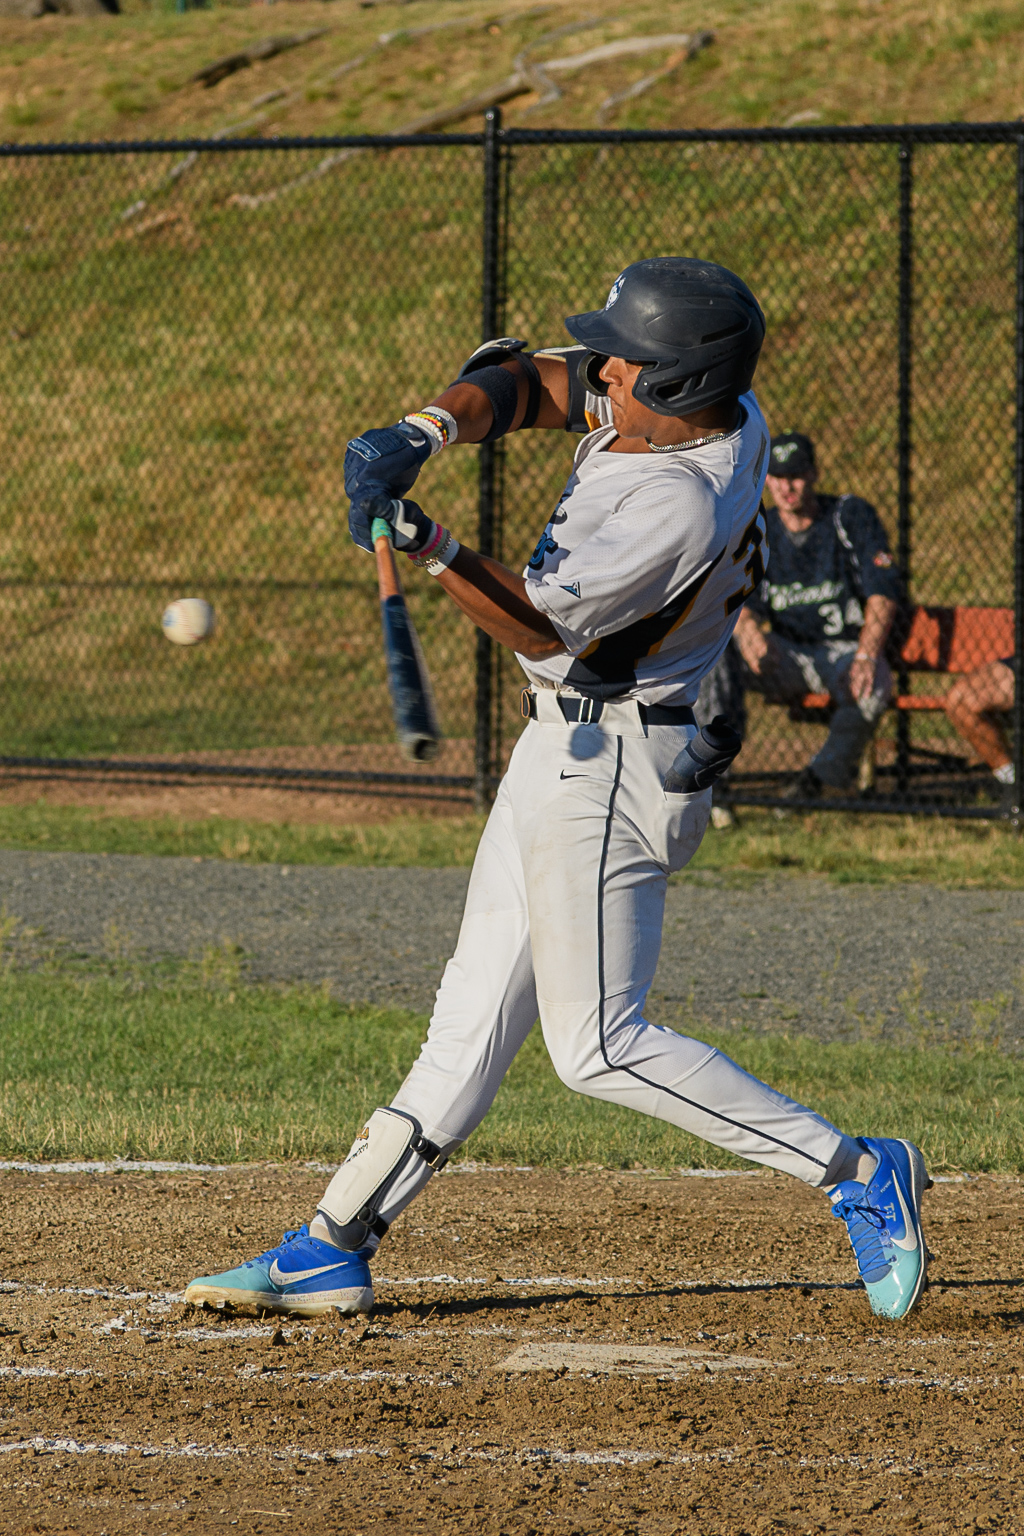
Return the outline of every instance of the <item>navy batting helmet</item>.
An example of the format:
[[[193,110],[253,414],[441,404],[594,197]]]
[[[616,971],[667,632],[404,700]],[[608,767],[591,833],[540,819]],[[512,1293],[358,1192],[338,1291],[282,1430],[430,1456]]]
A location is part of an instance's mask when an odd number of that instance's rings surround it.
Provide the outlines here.
[[[738,276],[720,265],[694,258],[664,257],[637,261],[626,268],[614,282],[603,310],[569,316],[564,323],[572,336],[591,351],[579,368],[589,390],[605,395],[608,386],[598,375],[609,355],[644,364],[632,390],[637,400],[665,417],[686,415],[720,401],[736,397],[750,388],[765,333],[765,319],[753,294]]]

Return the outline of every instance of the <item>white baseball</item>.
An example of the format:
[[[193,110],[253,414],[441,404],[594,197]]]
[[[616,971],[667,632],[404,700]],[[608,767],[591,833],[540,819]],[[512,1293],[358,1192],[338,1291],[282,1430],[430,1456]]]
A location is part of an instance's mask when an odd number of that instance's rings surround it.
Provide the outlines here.
[[[163,613],[162,620],[163,633],[169,641],[180,646],[192,646],[209,637],[215,628],[216,617],[214,609],[207,601],[199,598],[183,598],[172,602]]]

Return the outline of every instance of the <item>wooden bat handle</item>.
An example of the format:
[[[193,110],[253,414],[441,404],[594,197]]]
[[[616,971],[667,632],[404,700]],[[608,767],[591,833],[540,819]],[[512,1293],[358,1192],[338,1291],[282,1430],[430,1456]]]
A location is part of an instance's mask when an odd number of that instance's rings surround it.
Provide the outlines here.
[[[390,526],[384,519],[374,518],[371,528],[371,536],[373,541],[377,567],[379,594],[382,602],[388,598],[403,595],[393,549]]]

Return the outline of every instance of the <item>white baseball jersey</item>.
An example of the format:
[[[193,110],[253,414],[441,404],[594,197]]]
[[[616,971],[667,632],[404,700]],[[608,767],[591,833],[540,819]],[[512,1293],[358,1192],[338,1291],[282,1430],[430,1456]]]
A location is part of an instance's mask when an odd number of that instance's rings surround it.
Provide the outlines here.
[[[633,697],[645,703],[695,704],[701,680],[724,652],[740,609],[763,579],[768,553],[761,499],[768,462],[769,432],[753,392],[741,396],[741,422],[731,434],[703,447],[670,453],[616,454],[605,451],[617,435],[610,425],[599,426],[579,442],[571,477],[524,573],[531,602],[550,619],[569,654],[541,661],[518,657],[527,677],[537,687],[566,689],[599,700]],[[611,413],[607,401],[591,396],[587,408],[600,404],[602,418]]]

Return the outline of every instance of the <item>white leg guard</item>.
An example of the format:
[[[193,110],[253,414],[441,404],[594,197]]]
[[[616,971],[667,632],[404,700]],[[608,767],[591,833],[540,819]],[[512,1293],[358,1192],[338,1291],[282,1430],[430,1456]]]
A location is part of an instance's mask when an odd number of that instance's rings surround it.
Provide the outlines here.
[[[358,1135],[343,1166],[336,1173],[319,1204],[318,1213],[311,1226],[311,1235],[323,1237],[335,1246],[352,1252],[382,1238],[389,1224],[381,1214],[392,1186],[400,1180],[410,1163],[418,1163],[426,1175],[443,1167],[449,1156],[422,1135],[418,1121],[409,1114],[390,1108],[377,1108]],[[314,1230],[322,1223],[323,1231]]]

